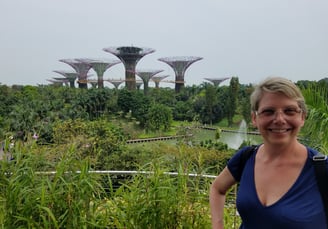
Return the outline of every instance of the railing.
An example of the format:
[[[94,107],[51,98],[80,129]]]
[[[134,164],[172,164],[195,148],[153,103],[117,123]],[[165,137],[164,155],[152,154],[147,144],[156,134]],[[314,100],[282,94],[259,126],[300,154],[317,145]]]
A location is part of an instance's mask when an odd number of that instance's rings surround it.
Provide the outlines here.
[[[150,171],[133,171],[115,170],[92,170],[87,172],[97,174],[103,174],[124,175],[145,174],[154,174],[154,172]],[[202,174],[188,173],[168,172],[163,172],[163,174],[172,176],[176,176],[180,175],[192,177],[212,178],[214,179],[217,176],[213,175]],[[58,173],[55,171],[38,171],[40,172],[35,172],[35,174],[46,175],[50,175]],[[81,173],[81,171],[75,171],[75,173]],[[65,172],[68,173],[72,173],[70,172]]]
[[[187,137],[191,137],[193,135],[189,134],[191,135],[183,135],[167,136],[158,137],[148,138],[135,139],[127,140],[126,143],[129,144],[140,143],[145,142],[162,141],[172,140],[179,139]]]
[[[244,132],[237,130],[236,130],[220,129],[222,128],[219,129],[223,132],[234,133],[240,133],[250,135],[260,135],[260,133],[256,131],[250,131]],[[219,128],[214,127],[202,126],[198,127],[202,129],[212,130],[216,130]]]

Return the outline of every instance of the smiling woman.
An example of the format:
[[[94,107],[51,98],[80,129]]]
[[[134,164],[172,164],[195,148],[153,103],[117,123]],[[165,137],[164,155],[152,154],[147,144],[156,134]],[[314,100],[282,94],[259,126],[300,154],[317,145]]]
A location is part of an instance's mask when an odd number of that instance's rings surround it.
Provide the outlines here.
[[[243,171],[240,172],[241,162],[246,149],[241,149],[232,157],[227,166],[217,177],[211,186],[210,201],[213,229],[223,229],[223,211],[226,193],[234,183],[240,182],[237,198],[237,207],[242,220],[241,229],[279,228],[284,229],[309,229],[314,228],[327,229],[324,207],[315,177],[312,158],[319,153],[311,148],[302,144],[298,140],[298,135],[304,124],[307,112],[304,99],[299,88],[290,80],[278,76],[266,79],[257,86],[251,96],[252,122],[259,131],[263,140],[263,144],[259,145],[246,163]],[[328,165],[326,160],[324,165],[328,174]]]
[[[305,101],[300,91],[294,83],[286,79],[280,78],[269,78],[262,84],[261,84],[256,88],[251,96],[252,121],[254,126],[257,127],[263,138],[264,143],[279,144],[279,147],[283,147],[285,143],[289,146],[292,142],[295,146],[298,146],[297,137],[301,127],[304,125],[305,116],[307,111],[306,110]]]

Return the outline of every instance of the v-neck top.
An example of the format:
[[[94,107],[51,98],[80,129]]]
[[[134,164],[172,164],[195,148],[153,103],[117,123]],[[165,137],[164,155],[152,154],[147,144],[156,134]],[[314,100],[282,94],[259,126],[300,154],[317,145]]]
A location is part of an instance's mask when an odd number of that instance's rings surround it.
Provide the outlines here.
[[[308,157],[298,178],[288,191],[277,201],[271,205],[265,206],[261,203],[258,197],[255,184],[254,172],[255,158],[257,151],[250,156],[246,163],[242,174],[238,174],[238,169],[241,155],[246,150],[244,148],[238,151],[228,162],[227,167],[235,179],[240,182],[237,194],[237,208],[242,220],[242,224],[239,229],[315,229],[327,229],[324,208],[318,186],[316,181],[314,168],[312,162],[312,157],[318,153],[314,149],[307,147]],[[328,170],[328,162],[327,164],[327,172]]]

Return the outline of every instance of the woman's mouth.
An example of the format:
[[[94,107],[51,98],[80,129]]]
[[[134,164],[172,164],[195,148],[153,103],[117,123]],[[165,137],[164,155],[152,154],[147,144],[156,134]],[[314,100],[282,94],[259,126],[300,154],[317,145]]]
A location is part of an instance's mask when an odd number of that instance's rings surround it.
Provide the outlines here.
[[[291,128],[285,128],[281,129],[279,128],[280,129],[273,128],[269,128],[269,132],[270,131],[274,133],[284,133],[289,131],[293,129]]]

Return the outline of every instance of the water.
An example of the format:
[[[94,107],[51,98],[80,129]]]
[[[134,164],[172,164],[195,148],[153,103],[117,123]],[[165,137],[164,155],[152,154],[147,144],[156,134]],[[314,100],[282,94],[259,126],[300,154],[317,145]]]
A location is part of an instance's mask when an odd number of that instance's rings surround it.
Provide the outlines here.
[[[228,145],[229,148],[237,150],[240,146],[245,140],[251,144],[258,144],[262,142],[262,139],[260,135],[248,134],[247,131],[247,125],[245,121],[243,120],[240,124],[238,129],[234,132],[230,132],[222,131],[220,135],[220,139],[218,141],[222,142]],[[194,137],[194,141],[199,144],[201,141],[210,140],[216,141],[215,136],[215,127],[213,130],[205,129],[198,129],[195,133]],[[178,141],[174,140],[169,140],[165,143],[169,143],[174,145]],[[148,143],[141,143],[139,143],[142,144],[143,145]]]
[[[238,149],[242,143],[246,140],[250,140],[248,139],[247,130],[247,125],[245,121],[246,120],[242,120],[239,126],[239,128],[237,132],[233,133],[227,133],[227,132],[221,135],[220,141],[221,141],[227,144],[229,148],[236,149]]]

